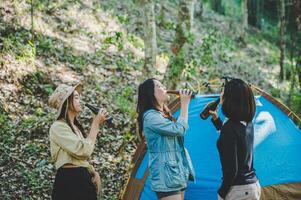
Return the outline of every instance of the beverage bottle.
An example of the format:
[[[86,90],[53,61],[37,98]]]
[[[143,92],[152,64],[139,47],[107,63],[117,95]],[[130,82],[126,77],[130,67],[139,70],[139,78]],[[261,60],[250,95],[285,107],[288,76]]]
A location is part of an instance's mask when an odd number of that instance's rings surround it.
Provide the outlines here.
[[[214,101],[209,103],[200,114],[200,117],[205,120],[206,119],[210,116],[210,114],[209,110],[213,111],[216,110],[217,107],[220,101],[220,98],[219,98]]]
[[[94,106],[88,103],[86,103],[85,106],[89,108],[95,115],[97,115],[100,109],[100,108]],[[113,119],[114,118],[110,117],[106,120],[107,123],[112,124],[114,123],[112,123]]]
[[[170,94],[180,95],[180,91],[176,90],[167,90],[167,93]],[[194,98],[197,93],[196,92],[192,92],[191,98]]]

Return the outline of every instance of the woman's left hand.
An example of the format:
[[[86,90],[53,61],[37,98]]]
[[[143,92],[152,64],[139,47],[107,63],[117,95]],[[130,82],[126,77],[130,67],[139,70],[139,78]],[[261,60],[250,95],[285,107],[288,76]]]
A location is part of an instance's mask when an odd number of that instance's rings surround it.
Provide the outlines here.
[[[191,99],[192,93],[192,91],[185,89],[184,90],[180,90],[180,97],[181,105],[188,105]]]
[[[209,110],[209,112],[212,116],[213,120],[217,120],[218,118],[218,116],[217,109],[213,111],[211,110]]]
[[[101,195],[102,186],[101,185],[101,179],[98,172],[94,171],[90,174],[92,174],[92,176],[91,180],[95,186],[96,188],[97,195]]]

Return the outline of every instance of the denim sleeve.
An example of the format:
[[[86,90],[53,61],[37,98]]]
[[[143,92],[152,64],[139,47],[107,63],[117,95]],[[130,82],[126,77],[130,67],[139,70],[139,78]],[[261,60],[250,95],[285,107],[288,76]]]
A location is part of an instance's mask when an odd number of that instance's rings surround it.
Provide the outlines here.
[[[161,135],[170,136],[184,136],[187,129],[188,129],[188,125],[185,119],[179,117],[177,121],[175,122],[163,117],[159,112],[155,111],[149,111],[144,117],[144,128],[149,129]]]

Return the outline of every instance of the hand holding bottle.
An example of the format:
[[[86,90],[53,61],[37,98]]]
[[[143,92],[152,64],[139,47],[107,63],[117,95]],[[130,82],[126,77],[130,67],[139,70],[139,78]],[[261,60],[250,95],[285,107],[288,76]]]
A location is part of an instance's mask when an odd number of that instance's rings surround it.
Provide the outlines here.
[[[215,100],[216,101],[210,102],[205,106],[203,111],[200,113],[200,117],[205,120],[206,119],[211,115],[209,114],[213,114],[209,111],[215,111],[216,113],[216,117],[217,115],[217,107],[220,101],[220,98],[219,98]],[[213,115],[211,116],[215,117],[215,115]]]
[[[93,122],[95,122],[99,124],[103,124],[105,121],[109,119],[108,112],[103,108],[101,108],[95,116],[93,120]]]
[[[180,90],[180,97],[181,105],[188,105],[191,99],[192,92],[190,90],[184,89],[185,90]]]
[[[101,109],[90,104],[86,103],[85,106],[89,108],[96,116],[97,118],[97,116],[101,110]],[[103,113],[106,115],[105,118],[104,122],[105,121],[108,122],[111,126],[112,124],[113,118],[108,115],[108,112]],[[101,123],[103,123],[103,118],[100,119]]]
[[[218,116],[217,109],[213,111],[211,110],[209,110],[209,112],[211,115],[213,119],[213,120],[217,120],[218,118]]]
[[[188,121],[188,109],[191,98],[192,92],[188,90],[180,90],[180,94],[181,108],[180,118],[184,119],[187,123]]]

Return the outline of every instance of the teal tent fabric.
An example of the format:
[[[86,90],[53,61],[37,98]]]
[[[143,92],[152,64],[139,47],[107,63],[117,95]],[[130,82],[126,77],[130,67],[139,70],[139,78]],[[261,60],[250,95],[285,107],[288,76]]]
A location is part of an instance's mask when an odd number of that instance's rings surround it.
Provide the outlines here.
[[[262,186],[266,186],[278,184],[301,182],[301,131],[288,116],[277,107],[265,98],[257,95],[256,100],[257,109],[254,121],[255,132],[254,157],[254,166],[259,179]],[[189,109],[189,129],[185,137],[185,145],[189,151],[196,171],[196,175],[197,179],[195,183],[190,182],[185,195],[185,200],[217,200],[217,195],[216,191],[221,183],[221,167],[216,144],[219,134],[211,123],[210,119],[203,120],[198,116],[207,103],[214,100],[219,96],[215,95],[208,96],[206,95],[201,96],[199,95],[190,102]],[[157,199],[155,193],[151,190],[149,177],[148,177],[140,197],[141,200],[153,200]],[[135,177],[141,179],[147,168],[148,162],[148,155],[147,152],[140,165]],[[219,115],[223,120],[224,118],[219,107]],[[179,116],[179,110],[174,115]]]

